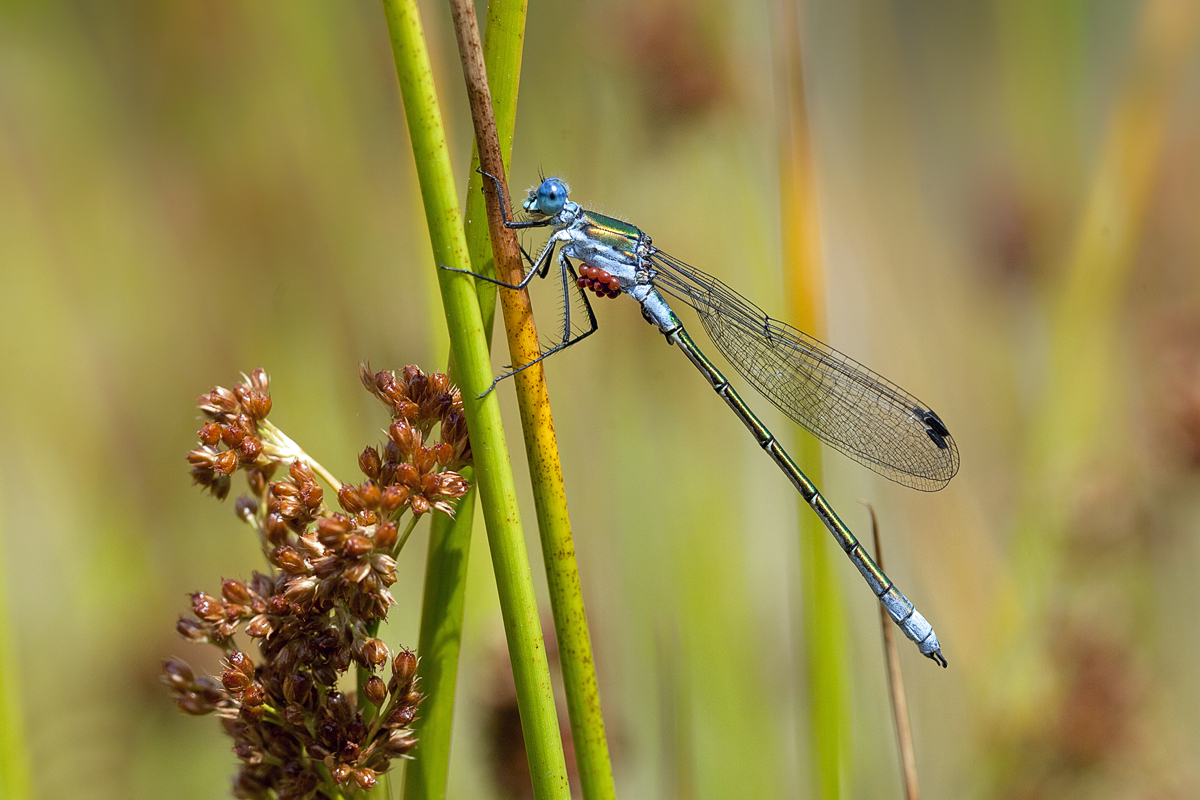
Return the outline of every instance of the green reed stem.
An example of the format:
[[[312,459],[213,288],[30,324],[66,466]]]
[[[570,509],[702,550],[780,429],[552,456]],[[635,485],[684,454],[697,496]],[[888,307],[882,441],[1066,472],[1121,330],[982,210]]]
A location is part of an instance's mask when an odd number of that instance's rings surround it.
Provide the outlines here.
[[[15,640],[8,611],[7,596],[4,577],[7,573],[3,543],[5,539],[0,535],[0,798],[23,800],[32,796],[31,776],[24,734],[24,728],[19,691]]]
[[[463,628],[466,580],[476,493],[473,489],[456,503],[456,516],[452,519],[440,514],[433,519],[428,550],[418,648],[421,655],[418,671],[426,698],[414,728],[420,744],[421,756],[409,764],[405,773],[404,797],[410,800],[445,797],[447,781],[457,673]],[[496,0],[488,4],[488,18],[484,57],[492,78],[498,132],[506,162],[511,151],[523,41],[525,10],[525,0]],[[493,269],[479,176],[474,170],[478,162],[477,152],[473,157],[466,207],[465,232],[473,271],[491,274]],[[477,288],[486,337],[490,343],[495,304],[495,290],[490,284],[479,282]],[[458,384],[458,366],[451,353],[446,373]],[[472,469],[468,482],[474,485]]]
[[[490,385],[492,375],[488,348],[473,280],[466,275],[439,269],[438,276],[472,444],[477,478],[505,628],[535,798],[569,798],[564,755],[557,722],[547,660],[518,509],[512,472],[495,392],[480,398]],[[383,0],[436,265],[467,270],[470,264],[431,66],[415,0]]]
[[[846,724],[846,702],[849,688],[845,685],[845,630],[843,605],[835,565],[831,558],[831,540],[826,528],[806,504],[800,503],[801,602],[807,703],[807,738],[816,791],[813,796],[829,800],[836,800],[843,795],[842,778],[844,760],[847,756],[848,732]],[[806,432],[797,432],[798,461],[811,480],[818,482],[822,480],[821,443]]]
[[[419,743],[417,757],[406,767],[404,797],[408,800],[425,800],[444,797],[447,783],[456,681],[463,627],[467,570],[476,493],[473,487],[458,503],[455,518],[437,514],[432,523],[428,548],[418,645],[420,686],[426,697],[422,704],[421,715],[413,725]],[[463,477],[474,487],[474,469],[464,467]]]
[[[615,791],[595,670],[550,402],[541,363],[517,373],[514,382],[519,407],[549,589],[578,770],[585,800],[615,800]],[[471,0],[450,0],[476,135],[477,151],[484,169],[504,183],[505,169],[493,115],[491,90]],[[541,352],[528,294],[505,289],[500,296],[512,364],[533,364]],[[515,233],[503,225],[498,197],[489,181],[487,206],[488,228],[497,276],[511,283],[519,281],[525,272]]]

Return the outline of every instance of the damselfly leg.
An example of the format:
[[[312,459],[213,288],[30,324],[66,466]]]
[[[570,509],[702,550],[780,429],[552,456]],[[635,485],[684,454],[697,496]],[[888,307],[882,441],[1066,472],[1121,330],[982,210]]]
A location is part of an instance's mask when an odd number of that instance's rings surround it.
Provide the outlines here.
[[[598,330],[598,322],[589,299],[579,285],[579,277],[571,260],[559,250],[558,257],[562,284],[563,320],[562,335],[558,342],[527,363],[516,367],[510,364],[505,366],[508,371],[496,377],[486,391],[478,396],[485,397],[504,379],[511,377],[580,341]],[[522,256],[529,266],[529,270],[517,284],[507,282],[468,270],[442,266],[447,271],[463,273],[509,290],[524,290],[535,277],[548,278],[550,264],[557,249],[557,243],[552,238],[545,245],[538,259],[534,260],[523,247],[519,247]],[[517,221],[511,220],[505,210],[506,202],[499,179],[479,168],[479,173],[493,183],[498,199],[503,224],[509,229],[520,229],[543,227],[549,224],[548,220]],[[588,320],[588,327],[580,333],[573,334],[571,324],[572,288],[582,301]]]
[[[847,526],[749,405],[691,338],[663,293],[693,308],[715,344],[746,381],[796,423],[802,425],[827,444],[895,482],[928,492],[944,487],[958,469],[958,448],[941,419],[913,396],[865,366],[799,330],[773,318],[719,280],[657,249],[646,233],[630,223],[589,210],[569,200],[567,184],[556,178],[544,178],[521,205],[532,219],[515,223],[508,217],[499,179],[487,174],[501,199],[502,219],[509,228],[550,227],[548,240],[530,274],[546,274],[552,253],[557,249],[565,294],[576,271],[568,258],[580,263],[576,285],[604,297],[628,295],[640,304],[644,317],[683,352],[746,427],[828,529],[892,619],[924,654],[940,665],[946,664],[933,628],[870,557]],[[565,330],[563,340],[538,360],[573,343]]]

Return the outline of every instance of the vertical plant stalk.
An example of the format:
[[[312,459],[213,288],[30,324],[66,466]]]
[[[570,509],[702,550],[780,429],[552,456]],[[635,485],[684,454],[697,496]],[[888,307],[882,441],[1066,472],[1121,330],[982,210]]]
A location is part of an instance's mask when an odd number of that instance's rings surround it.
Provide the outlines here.
[[[615,792],[586,617],[576,560],[554,426],[541,362],[514,376],[533,490],[579,775],[585,800],[614,800]],[[475,130],[478,154],[483,168],[505,185],[505,173],[479,34],[472,0],[450,0]],[[528,364],[540,356],[540,345],[527,292],[506,290],[500,294],[512,365]],[[492,183],[486,182],[487,213],[497,276],[513,284],[523,278],[524,270],[515,233],[503,225],[499,198]]]
[[[411,762],[405,773],[404,797],[411,800],[445,797],[456,690],[456,681],[462,637],[468,560],[474,512],[474,490],[459,501],[454,520],[438,514],[433,520],[427,557],[418,650],[422,655],[418,671],[428,695],[414,727],[421,743],[422,757]],[[522,54],[526,0],[493,0],[488,3],[488,20],[484,54],[494,95],[498,133],[506,163],[511,150]],[[471,269],[488,274],[494,274],[480,176],[475,172],[479,154],[473,153],[464,224]],[[476,286],[485,333],[490,346],[495,304],[494,286],[481,281]],[[447,372],[457,384],[458,369],[451,352]]]
[[[473,488],[457,502],[455,516],[438,515],[432,520],[425,573],[418,647],[420,658],[418,673],[426,698],[413,727],[419,743],[418,756],[406,766],[404,776],[406,800],[426,800],[444,797],[447,782],[456,682],[463,629],[467,568],[475,506],[476,492]],[[474,469],[463,468],[463,478],[474,487]]]
[[[421,743],[422,758],[414,760],[405,771],[404,798],[415,800],[445,797],[447,783],[457,674],[462,639],[468,560],[474,514],[475,490],[459,500],[454,520],[438,514],[432,522],[426,567],[418,650],[422,655],[418,672],[428,695],[414,727]],[[523,43],[526,0],[494,0],[488,3],[488,24],[484,55],[498,100],[495,104],[498,133],[506,163],[511,152]],[[470,263],[475,272],[494,273],[479,174],[475,173],[479,154],[473,153],[464,225]],[[481,281],[476,286],[486,338],[490,347],[495,304],[494,286]],[[448,360],[447,374],[458,384],[458,369],[452,351]],[[474,485],[473,470],[467,480]]]
[[[1047,587],[1056,586],[1052,574],[1060,554],[1067,504],[1060,502],[1108,439],[1108,415],[1114,413],[1112,396],[1122,396],[1114,370],[1120,341],[1119,318],[1160,164],[1164,134],[1173,97],[1191,62],[1200,25],[1200,5],[1169,0],[1149,0],[1142,8],[1130,71],[1110,119],[1087,199],[1054,300],[1049,379],[1031,440],[1033,451],[1022,523],[1018,529],[1016,574],[1022,575],[1035,610],[1045,602]]]
[[[807,116],[800,45],[800,22],[796,0],[777,0],[776,72],[779,89],[777,95],[783,273],[792,316],[797,325],[820,339],[825,337],[824,280],[820,255],[816,186]],[[845,682],[846,651],[844,614],[827,531],[802,500],[798,502],[801,537],[802,582],[800,587],[807,686],[807,739],[819,797],[834,800],[842,795],[841,776],[850,771]],[[797,429],[797,450],[801,467],[818,486],[822,484],[822,450],[817,438]]]
[[[920,800],[914,748],[908,712],[906,695],[901,674],[899,654],[895,642],[895,627],[881,604],[880,610],[885,656],[889,680],[889,687],[902,769],[906,800]],[[885,570],[876,512],[871,504],[866,503],[870,515],[876,562],[881,570]]]
[[[31,796],[31,776],[25,740],[20,688],[18,684],[17,651],[15,638],[8,609],[8,593],[4,578],[7,573],[4,546],[5,537],[0,534],[0,797],[13,800],[25,800]]]
[[[483,52],[495,123],[504,170],[491,173],[506,177],[511,155],[523,48],[523,39],[526,14],[526,0],[489,0]],[[475,171],[481,165],[477,145],[473,149],[466,204],[465,226],[469,256],[474,272],[491,276],[496,273],[492,252],[489,223],[483,190],[484,178]],[[490,343],[495,311],[497,286],[480,280],[476,286],[485,327]]]
[[[473,281],[468,276],[439,269],[438,276],[474,454],[477,483],[489,540],[535,797],[569,799],[569,788],[548,666],[515,493],[513,477],[495,393],[480,397],[491,384],[490,358]],[[436,265],[466,270],[470,267],[444,130],[416,0],[383,0]]]
[[[994,696],[1002,698],[1007,719],[1037,720],[1049,702],[1058,702],[1054,693],[1054,641],[1045,634],[1029,635],[1047,629],[1047,619],[1078,590],[1066,564],[1065,540],[1080,484],[1094,464],[1112,459],[1119,463],[1128,458],[1111,426],[1129,412],[1127,386],[1118,368],[1122,345],[1122,320],[1138,247],[1160,168],[1165,132],[1178,88],[1185,83],[1200,28],[1200,4],[1150,0],[1141,6],[1128,70],[1105,130],[1081,214],[1050,301],[1049,357],[1040,402],[1029,426],[1019,513],[1012,545],[1011,573],[1019,580],[1015,602],[997,604],[998,628],[988,663],[993,665]],[[1011,736],[1033,735],[1028,724]],[[1130,633],[1145,635],[1139,626]]]

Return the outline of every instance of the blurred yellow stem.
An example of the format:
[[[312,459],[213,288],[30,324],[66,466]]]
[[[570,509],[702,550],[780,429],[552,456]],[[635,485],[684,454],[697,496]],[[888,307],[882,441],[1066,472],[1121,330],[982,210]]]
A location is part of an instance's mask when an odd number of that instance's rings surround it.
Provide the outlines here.
[[[473,280],[464,274],[438,269],[438,276],[470,434],[478,484],[509,651],[534,795],[539,800],[570,797],[546,654],[515,492],[513,475],[495,393],[486,393],[491,383],[490,357]],[[432,69],[415,0],[383,0],[436,266],[468,271],[470,264]]]
[[[527,292],[503,289],[500,296],[512,365],[533,365],[517,373],[514,378],[532,485],[579,775],[585,800],[615,800],[616,792],[610,762],[590,639],[580,583],[556,437],[542,363],[533,363],[542,354]],[[496,177],[499,187],[505,188],[506,179],[473,4],[470,0],[452,0],[451,5],[476,133],[477,151],[484,171]],[[504,227],[499,204],[505,200],[490,180],[485,182],[490,238],[498,278],[514,284],[524,278],[524,267],[514,231]]]
[[[1061,574],[1065,538],[1078,487],[1088,470],[1109,459],[1122,460],[1124,444],[1111,435],[1126,412],[1125,386],[1115,372],[1120,356],[1120,325],[1125,296],[1159,166],[1165,127],[1175,90],[1189,63],[1196,37],[1200,3],[1153,0],[1143,5],[1128,79],[1114,105],[1082,213],[1051,304],[1049,371],[1040,406],[1029,428],[1028,459],[1013,552],[1013,573],[1019,582],[1019,597],[1002,599],[997,650],[1004,664],[1002,688],[994,700],[1009,718],[1024,719],[1033,726],[1042,714],[1041,701],[1052,688],[1044,664],[1052,638],[1044,632],[1052,615],[1051,598],[1064,593]]]
[[[777,0],[777,110],[780,174],[782,258],[785,290],[791,318],[797,326],[819,338],[825,338],[824,284],[817,214],[817,197],[807,113],[800,45],[800,22],[797,0]],[[845,622],[837,574],[830,556],[828,532],[806,503],[798,497],[801,538],[802,579],[800,589],[807,684],[807,737],[818,797],[834,800],[842,795],[842,776],[850,771],[847,707]],[[818,486],[823,485],[821,443],[808,433],[797,429],[796,453],[799,465]]]

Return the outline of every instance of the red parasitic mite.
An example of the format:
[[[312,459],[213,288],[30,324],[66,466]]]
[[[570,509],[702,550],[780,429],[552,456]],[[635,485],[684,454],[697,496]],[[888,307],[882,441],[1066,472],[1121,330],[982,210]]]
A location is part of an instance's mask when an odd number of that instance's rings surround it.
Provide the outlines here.
[[[576,280],[577,286],[583,289],[593,291],[597,297],[602,297],[614,298],[620,295],[621,291],[620,282],[617,277],[606,271],[583,263],[579,269],[580,277]]]

